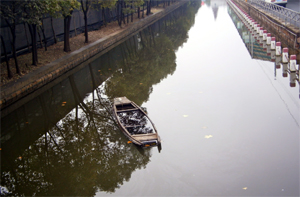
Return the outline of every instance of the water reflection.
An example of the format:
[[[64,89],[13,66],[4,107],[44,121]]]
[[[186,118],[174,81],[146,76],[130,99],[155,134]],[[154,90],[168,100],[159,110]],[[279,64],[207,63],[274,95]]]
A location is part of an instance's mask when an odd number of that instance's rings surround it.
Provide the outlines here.
[[[214,19],[216,20],[218,16],[218,13],[219,7],[226,6],[226,1],[222,0],[210,0],[210,4],[208,4],[212,6],[212,10],[214,15]]]
[[[261,36],[253,30],[249,24],[245,22],[242,22],[233,9],[231,9],[228,5],[228,12],[240,35],[249,53],[253,59],[257,59],[261,60],[274,62],[274,76],[276,80],[277,74],[277,69],[283,68],[282,69],[282,77],[288,77],[289,74],[290,76],[290,87],[296,87],[297,82],[299,86],[299,73],[290,70],[289,68],[289,64],[281,62],[282,58],[282,56],[276,56],[275,54],[275,50],[271,50],[270,46],[266,44],[266,40],[263,40],[263,37]],[[300,91],[299,90],[299,95],[300,95]],[[300,96],[299,97],[300,100]]]
[[[17,109],[10,113],[3,111],[1,119],[1,182],[2,192],[14,196],[18,195],[33,196],[60,196],[64,195],[85,196],[93,196],[98,191],[113,192],[122,185],[124,181],[129,181],[133,170],[144,168],[150,161],[151,149],[141,149],[131,144],[127,144],[127,140],[117,127],[111,114],[111,98],[119,96],[125,96],[133,100],[140,105],[148,99],[152,90],[152,86],[174,72],[176,68],[175,58],[175,52],[187,39],[187,32],[194,23],[194,16],[201,3],[193,1],[140,32],[109,52],[90,63],[76,73],[67,77]]]

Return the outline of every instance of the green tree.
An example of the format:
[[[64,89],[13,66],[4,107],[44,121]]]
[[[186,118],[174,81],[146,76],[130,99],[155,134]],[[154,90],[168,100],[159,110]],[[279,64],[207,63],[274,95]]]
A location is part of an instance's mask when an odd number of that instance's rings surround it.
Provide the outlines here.
[[[123,9],[123,11],[126,15],[127,13],[127,23],[129,22],[128,20],[129,14],[131,17],[131,22],[133,22],[133,15],[140,6],[144,4],[144,0],[134,0],[136,1],[129,0],[125,0],[125,2],[126,6]]]
[[[92,0],[80,0],[81,4],[81,8],[83,12],[84,16],[85,32],[85,43],[88,43],[88,30],[87,26],[88,22],[88,11],[91,9],[97,9],[102,8],[102,15],[104,19],[105,17],[105,13],[104,15],[105,8],[111,8],[115,6],[117,0],[96,0],[98,1]],[[105,23],[106,25],[106,22]]]
[[[108,17],[107,18],[105,10],[108,10],[113,8],[116,7],[117,0],[99,0],[100,2],[100,4],[93,4],[96,5],[97,5],[96,7],[99,5],[101,6],[100,7],[101,10],[102,8],[102,14],[103,22],[105,26],[107,25],[107,21]]]
[[[71,19],[74,9],[78,9],[80,7],[80,3],[76,0],[56,0],[61,11],[61,14],[64,19],[64,51],[67,52],[71,51],[70,46],[69,38],[70,38],[69,34],[70,30]]]
[[[37,27],[42,25],[42,17],[47,13],[55,12],[59,10],[59,7],[55,6],[56,2],[55,0],[45,0],[41,1],[31,0],[25,0],[20,2],[22,2],[22,14],[21,21],[28,23],[32,41],[32,65],[37,65],[38,61],[37,50]]]

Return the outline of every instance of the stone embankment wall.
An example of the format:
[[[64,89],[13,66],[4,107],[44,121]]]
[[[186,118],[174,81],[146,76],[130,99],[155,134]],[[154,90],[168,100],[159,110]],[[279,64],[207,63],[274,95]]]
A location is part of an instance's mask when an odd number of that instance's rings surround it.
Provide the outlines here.
[[[298,58],[297,59],[299,63],[300,61],[300,55],[299,57],[300,51],[299,47],[300,45],[300,29],[289,25],[286,25],[284,21],[282,21],[279,19],[274,17],[270,14],[264,12],[254,7],[250,4],[242,0],[232,0],[236,3],[254,19],[260,23],[263,27],[265,29],[269,31],[272,35],[276,37],[276,41],[280,41],[281,42],[283,47],[285,47],[289,48],[289,52],[292,54],[296,54]]]
[[[112,34],[71,53],[65,56],[42,67],[31,73],[26,75],[18,80],[7,84],[1,87],[1,98],[0,103],[1,109],[5,108],[13,103],[47,84],[60,76],[96,55],[100,55],[105,53],[139,31],[162,18],[171,12],[184,5],[188,1],[180,1],[175,3],[161,11],[147,17],[136,22],[130,27],[118,32]]]

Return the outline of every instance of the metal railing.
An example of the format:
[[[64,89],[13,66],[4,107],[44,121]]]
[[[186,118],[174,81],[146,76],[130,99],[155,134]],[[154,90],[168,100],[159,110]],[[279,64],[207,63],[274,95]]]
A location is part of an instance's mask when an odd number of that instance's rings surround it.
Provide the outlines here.
[[[247,2],[255,7],[262,9],[267,13],[268,13],[282,20],[282,22],[283,20],[285,25],[292,25],[299,29],[300,29],[300,12],[297,12],[290,9],[279,6],[273,3],[269,3],[264,1],[265,0],[248,0]]]

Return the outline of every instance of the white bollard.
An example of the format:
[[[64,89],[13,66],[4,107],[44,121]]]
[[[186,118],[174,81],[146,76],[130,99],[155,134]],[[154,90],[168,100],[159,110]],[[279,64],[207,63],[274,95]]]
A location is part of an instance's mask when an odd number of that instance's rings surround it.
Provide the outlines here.
[[[276,56],[280,56],[281,54],[281,42],[276,42]]]
[[[296,55],[291,55],[290,58],[290,65],[289,63],[290,67],[289,65],[290,68],[289,68],[291,72],[296,72]]]
[[[267,47],[266,46],[267,52],[267,56],[270,56],[271,58],[271,54],[270,45],[266,45]]]
[[[256,29],[257,33],[259,33],[260,29],[260,24],[257,24]]]
[[[263,30],[263,39],[264,41],[267,40],[267,30]]]
[[[275,51],[273,50],[271,50],[271,56],[270,54],[271,58],[271,62],[275,62],[276,56],[275,55]],[[275,65],[276,65],[276,64],[275,63]]]
[[[281,56],[275,56],[275,61],[276,69],[279,69],[281,66],[281,62],[280,64],[281,60]]]
[[[248,15],[247,20],[247,22],[251,25],[252,20],[251,19]]]
[[[296,72],[291,72],[290,75],[290,87],[296,87],[296,81],[297,77],[296,76]]]
[[[288,63],[288,58],[289,60],[288,55],[288,48],[283,48],[282,57],[282,63]]]
[[[257,23],[254,23],[253,28],[254,28],[253,32],[255,33],[257,28]]]
[[[267,51],[267,46],[266,42],[262,42],[263,50],[263,51]]]
[[[259,36],[262,37],[263,35],[263,31],[264,31],[262,26],[261,28],[260,26]]]
[[[254,21],[251,17],[248,17],[248,20],[251,26],[253,25]]]
[[[283,63],[282,66],[282,76],[284,77],[288,77],[288,65],[285,63]]]
[[[271,43],[271,33],[267,33],[267,45],[270,45]]]
[[[276,42],[275,37],[272,37],[271,40],[271,50],[275,50],[276,46]]]

